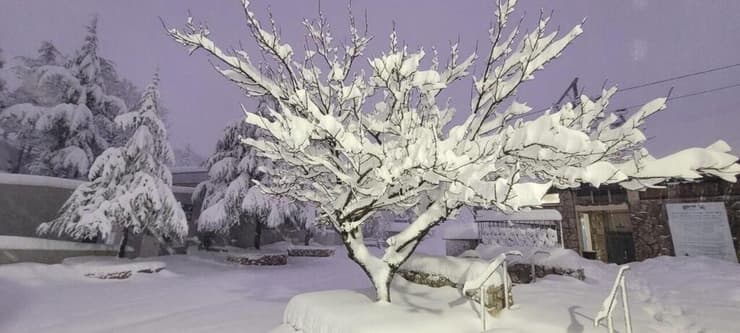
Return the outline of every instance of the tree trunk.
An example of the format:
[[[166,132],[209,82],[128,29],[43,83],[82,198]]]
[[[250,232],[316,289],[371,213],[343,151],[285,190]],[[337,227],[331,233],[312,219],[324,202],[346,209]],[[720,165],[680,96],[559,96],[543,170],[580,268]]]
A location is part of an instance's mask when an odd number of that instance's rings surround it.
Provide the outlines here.
[[[360,266],[371,281],[376,292],[376,301],[382,303],[391,303],[390,289],[390,285],[396,272],[397,268],[390,265],[382,259],[371,254],[365,245],[360,229],[352,233],[341,232],[343,242],[348,252],[348,257]]]
[[[311,238],[312,240],[313,234],[311,230],[306,230],[304,237],[304,245],[309,247]]]
[[[12,172],[16,174],[20,173],[23,163],[23,159],[25,156],[27,148],[29,150],[31,149],[29,148],[25,147],[22,147],[18,155],[18,157],[16,163]]]
[[[260,249],[261,245],[261,238],[263,227],[263,223],[259,222],[256,222],[255,232],[254,241],[254,247],[258,250]]]
[[[124,258],[126,254],[126,247],[128,240],[129,228],[127,227],[123,229],[123,237],[120,244],[118,254],[118,258]]]
[[[415,250],[422,238],[430,231],[432,227],[444,220],[454,208],[449,208],[441,202],[435,202],[429,206],[425,212],[418,216],[414,222],[399,233],[387,240],[388,245],[381,259],[375,256],[365,247],[361,226],[351,232],[339,231],[348,252],[348,256],[359,265],[370,279],[375,289],[378,302],[391,302],[390,291],[390,285],[396,272]]]

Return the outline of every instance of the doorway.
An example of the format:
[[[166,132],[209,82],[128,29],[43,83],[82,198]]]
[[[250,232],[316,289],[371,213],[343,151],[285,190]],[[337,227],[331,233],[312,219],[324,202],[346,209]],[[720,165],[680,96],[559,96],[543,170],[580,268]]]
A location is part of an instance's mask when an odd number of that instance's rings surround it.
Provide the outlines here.
[[[605,262],[621,264],[633,261],[635,260],[635,250],[630,217],[628,211],[616,210],[591,210],[578,213],[580,226],[582,248],[584,257],[592,259],[597,259]]]

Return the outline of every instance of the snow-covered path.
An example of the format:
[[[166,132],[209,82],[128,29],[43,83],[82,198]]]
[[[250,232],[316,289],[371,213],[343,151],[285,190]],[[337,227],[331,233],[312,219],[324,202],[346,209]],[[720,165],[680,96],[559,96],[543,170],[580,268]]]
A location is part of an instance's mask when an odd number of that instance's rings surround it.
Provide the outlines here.
[[[309,258],[291,257],[286,267],[248,267],[219,263],[206,256],[171,256],[156,258],[167,263],[167,269],[157,274],[138,274],[127,280],[100,280],[82,277],[79,273],[63,265],[19,264],[0,266],[0,332],[64,332],[74,333],[97,332],[240,332],[257,333],[268,332],[280,325],[286,304],[295,294],[332,289],[366,289],[369,285],[362,271],[347,258],[341,249],[331,258]],[[740,308],[740,265],[704,258],[682,258],[662,257],[634,264],[627,275],[635,332],[702,332],[711,333],[734,332]],[[584,261],[588,277],[585,282],[558,276],[549,276],[531,285],[516,286],[514,290],[516,308],[488,321],[493,332],[559,332],[570,333],[603,332],[604,328],[593,328],[591,321],[613,281],[617,266]],[[446,298],[455,299],[457,291],[435,289],[394,281],[395,288],[407,288],[407,295],[396,296],[396,302],[421,304],[431,297],[444,308]],[[477,327],[477,313],[454,310],[433,320],[463,320],[461,327]],[[622,331],[621,306],[615,311],[617,330]]]

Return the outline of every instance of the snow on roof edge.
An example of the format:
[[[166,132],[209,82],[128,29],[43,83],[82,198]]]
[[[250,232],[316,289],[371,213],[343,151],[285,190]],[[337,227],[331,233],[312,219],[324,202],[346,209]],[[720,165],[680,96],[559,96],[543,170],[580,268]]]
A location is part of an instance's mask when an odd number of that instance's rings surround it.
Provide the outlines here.
[[[459,223],[447,225],[443,232],[443,239],[448,240],[467,240],[480,239],[478,229],[476,224],[470,223]]]
[[[32,237],[14,236],[0,235],[0,249],[7,250],[65,250],[88,251],[117,251],[117,246],[111,245],[92,243],[85,243],[73,241],[57,240],[42,238]]]
[[[54,187],[71,189],[75,189],[86,181],[79,180],[44,176],[22,174],[0,173],[0,184],[15,185],[42,186]]]
[[[208,169],[203,167],[195,166],[181,166],[179,167],[171,167],[170,170],[172,174],[187,173],[207,173]]]
[[[494,221],[558,221],[562,220],[562,216],[559,211],[552,209],[532,209],[530,210],[525,210],[513,212],[508,214],[497,210],[480,210],[475,213],[475,222]]]
[[[70,189],[74,190],[80,185],[88,181],[45,176],[22,174],[0,173],[0,184],[15,185],[37,186],[41,186]],[[194,187],[182,186],[172,186],[172,191],[175,193],[181,193],[190,194],[194,191]]]

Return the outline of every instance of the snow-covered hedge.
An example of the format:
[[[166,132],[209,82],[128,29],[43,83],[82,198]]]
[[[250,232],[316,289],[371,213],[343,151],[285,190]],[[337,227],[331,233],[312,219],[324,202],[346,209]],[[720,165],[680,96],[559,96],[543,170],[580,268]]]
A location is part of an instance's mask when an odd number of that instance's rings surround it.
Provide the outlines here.
[[[401,266],[400,270],[422,272],[446,277],[457,285],[462,286],[467,281],[476,278],[482,274],[490,263],[485,260],[450,257],[429,256],[417,254],[412,256]],[[502,281],[499,274],[495,274],[491,277],[490,284],[495,286],[502,285]]]
[[[481,223],[480,229],[481,239],[484,244],[489,244],[514,247],[537,248],[552,248],[559,245],[557,232],[555,229],[547,228],[508,227],[493,225],[486,223]]]

